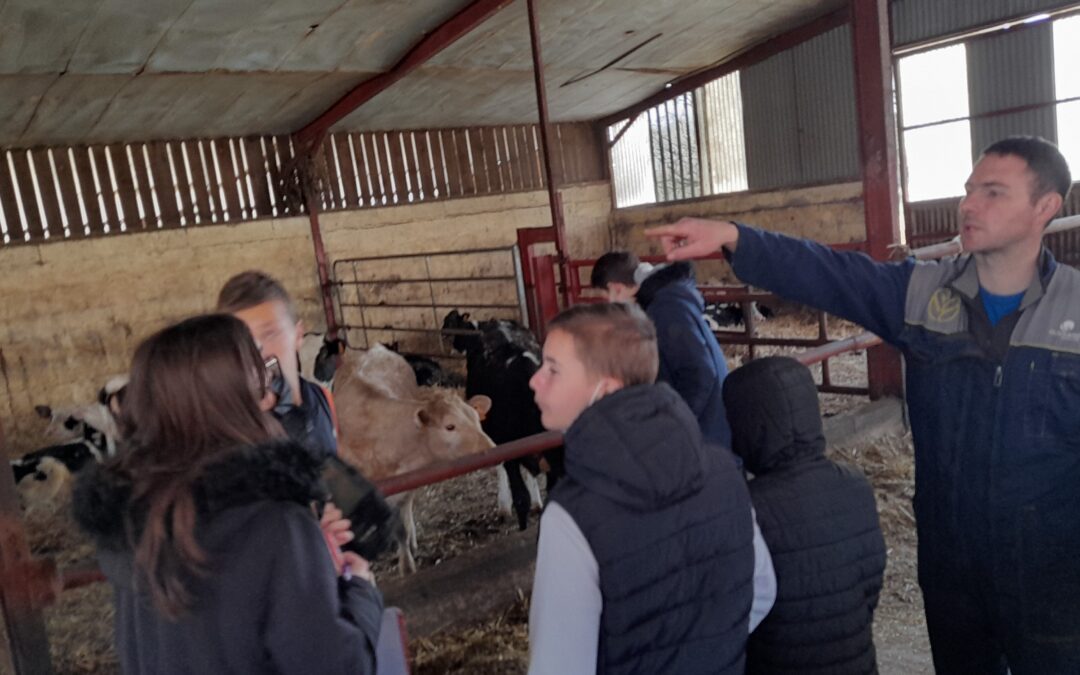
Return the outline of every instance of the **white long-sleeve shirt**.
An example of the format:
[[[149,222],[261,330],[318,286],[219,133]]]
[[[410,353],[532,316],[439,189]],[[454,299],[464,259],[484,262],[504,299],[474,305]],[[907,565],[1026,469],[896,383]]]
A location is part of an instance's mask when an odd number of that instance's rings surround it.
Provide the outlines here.
[[[585,536],[567,511],[555,502],[549,502],[542,515],[537,559],[529,615],[530,675],[595,675],[601,616],[603,605],[599,579],[599,566]],[[755,565],[754,574],[754,595],[750,614],[749,631],[753,631],[769,612],[775,601],[777,585],[771,557],[752,511]]]

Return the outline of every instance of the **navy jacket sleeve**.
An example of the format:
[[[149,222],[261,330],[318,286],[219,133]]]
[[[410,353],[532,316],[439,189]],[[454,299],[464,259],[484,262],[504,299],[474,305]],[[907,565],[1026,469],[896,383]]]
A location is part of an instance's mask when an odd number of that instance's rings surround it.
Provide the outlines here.
[[[266,647],[278,673],[371,674],[375,673],[375,648],[381,623],[382,595],[366,581],[354,579],[347,582],[336,578],[323,536],[317,522],[300,507],[286,511],[283,522],[278,523],[280,545],[267,552],[272,568],[267,592]]]
[[[726,374],[726,365],[714,363],[705,341],[714,338],[705,332],[703,318],[691,312],[689,306],[682,303],[658,302],[650,304],[647,313],[656,325],[660,366],[659,381],[667,382],[680,394],[697,418],[701,419],[707,405],[714,400],[716,391]]]
[[[742,281],[765,289],[782,297],[814,307],[864,326],[887,342],[895,343],[904,326],[904,312],[907,287],[915,263],[913,259],[892,263],[877,262],[861,252],[837,251],[815,242],[764,231],[739,224],[739,239],[735,253],[730,256],[734,273]]]

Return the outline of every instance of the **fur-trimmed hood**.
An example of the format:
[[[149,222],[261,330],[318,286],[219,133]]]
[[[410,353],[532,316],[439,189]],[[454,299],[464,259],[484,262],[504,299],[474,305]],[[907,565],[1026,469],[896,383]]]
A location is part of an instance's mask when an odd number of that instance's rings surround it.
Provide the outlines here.
[[[200,516],[210,519],[227,509],[260,501],[285,501],[305,505],[325,498],[326,493],[320,479],[321,463],[301,446],[293,441],[282,440],[256,446],[240,448],[207,467],[195,483],[194,492]],[[132,502],[132,479],[114,463],[90,466],[77,481],[73,498],[74,514],[78,525],[105,547],[118,549],[130,546],[127,529],[129,523],[137,524],[142,522],[142,505]]]

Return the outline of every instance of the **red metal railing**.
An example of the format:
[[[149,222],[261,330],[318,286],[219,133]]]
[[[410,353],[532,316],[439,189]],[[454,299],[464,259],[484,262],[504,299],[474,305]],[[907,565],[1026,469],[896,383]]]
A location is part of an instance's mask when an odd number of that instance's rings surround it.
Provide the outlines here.
[[[743,329],[713,331],[719,344],[746,346],[750,360],[757,357],[757,347],[816,348],[832,344],[845,346],[840,348],[827,349],[819,352],[826,355],[806,363],[821,363],[822,381],[818,388],[820,392],[853,395],[869,395],[869,388],[834,384],[831,380],[831,374],[828,361],[830,357],[880,344],[880,340],[875,337],[873,342],[866,337],[854,342],[847,340],[833,341],[828,332],[827,315],[823,312],[817,311],[818,336],[806,338],[782,337],[765,337],[758,335],[758,324],[751,304],[756,303],[778,302],[781,298],[769,293],[752,291],[747,285],[700,285],[699,289],[706,303],[739,303],[743,317]],[[572,304],[599,302],[605,301],[600,295],[589,295],[581,282],[581,271],[595,265],[595,259],[578,259],[569,261],[570,279],[570,300]],[[836,250],[866,251],[865,241],[831,245]],[[661,256],[642,256],[641,261],[653,263],[663,263],[666,259]],[[708,260],[723,260],[724,256],[718,252],[703,259]],[[792,355],[801,361],[803,355]]]

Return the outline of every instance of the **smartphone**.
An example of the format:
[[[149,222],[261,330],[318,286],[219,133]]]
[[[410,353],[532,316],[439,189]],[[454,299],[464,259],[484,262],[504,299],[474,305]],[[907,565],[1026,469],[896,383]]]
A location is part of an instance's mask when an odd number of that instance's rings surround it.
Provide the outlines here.
[[[322,479],[328,491],[328,497],[350,521],[354,539],[341,548],[355,552],[369,561],[373,561],[381,554],[392,548],[403,537],[404,528],[397,510],[388,504],[377,488],[358,471],[335,456],[330,456],[324,464]]]

